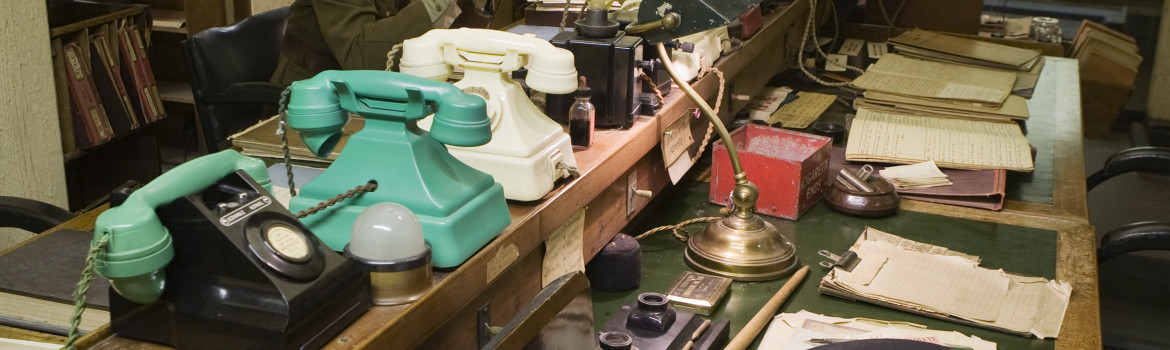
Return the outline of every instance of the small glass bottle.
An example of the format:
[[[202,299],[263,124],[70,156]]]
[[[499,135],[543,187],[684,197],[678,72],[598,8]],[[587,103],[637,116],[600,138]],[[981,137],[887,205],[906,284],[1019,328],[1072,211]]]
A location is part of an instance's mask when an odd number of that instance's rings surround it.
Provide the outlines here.
[[[591,89],[587,87],[580,87],[576,92],[575,97],[575,101],[571,106],[568,113],[569,121],[569,135],[574,149],[586,149],[592,144],[595,124],[595,108],[590,101],[591,95]]]

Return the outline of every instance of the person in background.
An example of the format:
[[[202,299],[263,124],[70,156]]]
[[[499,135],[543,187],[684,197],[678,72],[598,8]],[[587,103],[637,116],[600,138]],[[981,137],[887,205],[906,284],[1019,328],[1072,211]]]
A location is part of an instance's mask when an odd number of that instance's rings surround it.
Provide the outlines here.
[[[387,53],[396,45],[407,39],[419,36],[432,29],[449,27],[460,11],[454,0],[294,0],[291,6],[280,57],[270,82],[286,86],[295,81],[309,78],[324,70],[385,70],[387,61]]]

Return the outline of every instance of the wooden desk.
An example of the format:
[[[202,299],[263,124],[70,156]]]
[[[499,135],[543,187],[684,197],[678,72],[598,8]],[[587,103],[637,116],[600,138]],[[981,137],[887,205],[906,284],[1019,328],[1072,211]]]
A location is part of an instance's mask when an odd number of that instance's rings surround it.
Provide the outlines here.
[[[326,348],[433,349],[475,349],[476,313],[482,306],[490,304],[490,324],[503,325],[540,290],[542,242],[581,208],[586,208],[583,255],[589,259],[650,200],[635,197],[633,211],[627,214],[628,181],[636,183],[637,189],[657,192],[666,186],[668,179],[657,146],[661,129],[695,105],[678,92],[670,95],[665,106],[656,117],[641,118],[628,130],[601,131],[596,134],[594,145],[587,150],[574,152],[582,175],[562,185],[537,204],[509,204],[513,222],[502,234],[454,271],[437,274],[435,287],[410,306],[374,307],[334,339]],[[800,43],[798,39],[808,9],[806,0],[799,0],[765,17],[765,28],[742,47],[740,51],[722,59],[715,66],[725,74],[728,86],[726,93],[754,94],[774,75],[787,66],[786,52]],[[159,346],[111,336],[107,327],[84,338],[81,345],[99,348],[155,348]],[[696,82],[696,89],[713,103],[719,80],[711,74]],[[721,114],[727,118],[746,104],[726,102]]]
[[[780,312],[796,312],[802,310],[839,317],[862,317],[911,322],[939,330],[954,330],[998,343],[1001,349],[1095,349],[1101,347],[1100,323],[1093,230],[1089,225],[1066,221],[1038,221],[1026,216],[1005,216],[996,221],[981,221],[960,215],[950,216],[903,211],[891,217],[870,219],[852,217],[833,212],[824,205],[817,205],[795,222],[768,217],[796,247],[800,263],[811,266],[809,276],[784,306]],[[944,321],[868,304],[822,295],[817,290],[817,285],[828,271],[815,265],[824,260],[816,251],[823,249],[839,254],[853,244],[867,225],[911,239],[939,245],[982,257],[983,266],[1067,281],[1073,286],[1073,292],[1059,337],[1055,340],[1037,340]],[[593,292],[595,328],[599,330],[626,303],[632,301],[642,292],[666,292],[681,272],[687,269],[682,256],[685,245],[666,231],[642,240],[642,282],[637,290],[618,293]],[[649,208],[656,214],[635,226],[631,234],[637,234],[656,226],[673,224],[696,216],[717,216],[719,207],[707,202],[709,183],[691,181],[672,188]],[[786,278],[767,282],[734,282],[728,295],[712,317],[730,319],[732,337],[785,282]],[[689,227],[690,233],[702,229],[702,224]]]

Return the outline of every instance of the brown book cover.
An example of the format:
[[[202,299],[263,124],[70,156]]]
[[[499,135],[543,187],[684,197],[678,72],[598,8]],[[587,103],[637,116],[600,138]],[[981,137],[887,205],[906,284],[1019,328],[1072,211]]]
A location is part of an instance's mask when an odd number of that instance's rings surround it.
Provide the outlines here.
[[[74,151],[78,148],[77,141],[73,126],[74,124],[71,99],[68,92],[67,71],[65,68],[62,38],[54,38],[51,43],[52,57],[54,68],[54,85],[56,93],[58,112],[58,122],[60,126],[61,140],[63,152],[67,154]]]
[[[80,115],[80,121],[85,131],[85,142],[78,141],[89,146],[100,144],[113,138],[114,133],[109,123],[92,77],[85,64],[85,58],[80,44],[74,42],[64,46],[65,61],[71,99]],[[75,130],[79,125],[75,123]]]
[[[147,123],[155,121],[162,118],[163,114],[160,101],[157,94],[157,85],[153,78],[148,79],[141,67],[145,65],[149,68],[149,61],[143,55],[145,51],[139,48],[138,41],[134,40],[137,33],[136,25],[118,29],[118,42],[120,50],[121,62],[120,74],[124,83],[128,83],[127,92],[131,100],[136,102],[134,107],[142,122]]]
[[[103,32],[99,32],[91,36],[90,55],[90,63],[93,79],[111,125],[117,135],[125,135],[139,126],[138,120],[120,78],[116,73],[117,68],[110,59],[111,57],[108,51],[107,41]]]
[[[1003,206],[1006,190],[1006,169],[982,170],[940,169],[954,185],[910,190],[897,190],[899,196],[904,199],[1000,211]],[[841,147],[833,147],[828,174],[838,174],[844,166],[855,172],[861,168],[864,163],[856,162],[845,162],[845,149]],[[874,175],[886,166],[874,165]]]
[[[166,115],[158,89],[158,85],[153,72],[143,39],[136,26],[131,25],[129,31],[139,58],[138,63],[135,68],[141,76],[144,84],[147,87],[144,91],[148,101],[151,105],[153,114],[147,116],[152,117],[151,121],[156,121],[165,117]]]

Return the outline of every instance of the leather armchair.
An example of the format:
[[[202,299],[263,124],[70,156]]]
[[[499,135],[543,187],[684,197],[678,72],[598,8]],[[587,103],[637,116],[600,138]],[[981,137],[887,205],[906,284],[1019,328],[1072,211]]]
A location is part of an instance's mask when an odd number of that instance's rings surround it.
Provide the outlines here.
[[[285,87],[268,82],[276,68],[289,12],[288,8],[284,7],[251,16],[231,26],[208,29],[194,35],[182,43],[182,47],[193,93],[202,137],[209,153],[220,150],[223,142],[232,134],[256,123],[260,120],[275,113],[281,94]]]

